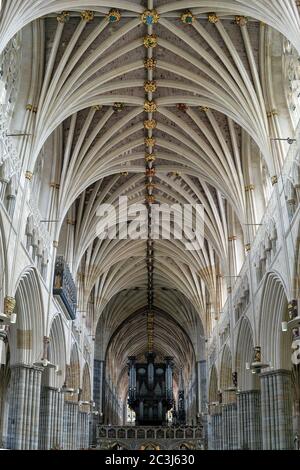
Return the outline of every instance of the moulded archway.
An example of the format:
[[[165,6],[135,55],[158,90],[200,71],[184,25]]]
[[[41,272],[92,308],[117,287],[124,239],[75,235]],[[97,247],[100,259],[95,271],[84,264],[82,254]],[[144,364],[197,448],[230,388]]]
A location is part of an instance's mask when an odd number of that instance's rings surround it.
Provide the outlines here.
[[[0,308],[3,308],[3,304],[6,291],[7,281],[7,255],[5,247],[5,243],[4,232],[2,226],[2,222],[0,218]]]
[[[291,358],[292,351],[291,346],[292,341],[291,332],[286,332],[282,331],[282,322],[289,321],[288,312],[288,301],[285,288],[282,280],[277,273],[272,272],[267,275],[264,284],[260,310],[260,321],[259,325],[260,337],[260,343],[262,354],[262,361],[270,365],[271,369],[285,369],[290,370],[292,365]]]
[[[48,384],[48,386],[56,388],[60,388],[63,384],[66,371],[66,342],[64,330],[61,317],[57,314],[52,321],[50,329],[48,344],[47,349],[47,357],[51,364],[57,367],[55,368],[47,368],[43,374],[43,382]]]
[[[21,363],[31,365],[41,360],[43,354],[44,310],[39,278],[35,268],[29,267],[23,272],[18,281],[15,296],[16,303],[15,310],[17,317],[16,324],[10,326],[8,337],[9,337],[11,352],[11,364]]]
[[[211,369],[210,373],[209,384],[208,390],[209,390],[208,396],[209,400],[209,403],[216,403],[219,401],[218,384],[218,380],[217,371],[215,366],[214,365]]]
[[[233,387],[232,366],[232,355],[228,345],[226,343],[222,353],[220,367],[220,388],[222,395],[222,402],[225,403],[232,402],[235,398],[235,393],[228,390]]]
[[[74,343],[71,350],[70,364],[66,366],[66,376],[65,383],[67,388],[73,389],[74,393],[66,394],[65,397],[66,401],[76,402],[78,401],[80,386],[80,362],[78,348],[76,343]]]
[[[236,367],[238,383],[238,390],[245,391],[255,389],[259,389],[259,380],[257,375],[251,373],[250,367],[253,357],[254,346],[252,329],[249,320],[246,318],[242,318],[240,322],[236,345]]]

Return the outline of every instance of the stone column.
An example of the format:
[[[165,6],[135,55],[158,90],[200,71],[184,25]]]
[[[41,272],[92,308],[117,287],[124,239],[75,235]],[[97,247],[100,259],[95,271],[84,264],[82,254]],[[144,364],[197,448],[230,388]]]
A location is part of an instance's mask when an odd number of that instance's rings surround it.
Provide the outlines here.
[[[9,408],[8,437],[8,447],[11,449],[19,449],[36,450],[38,446],[40,400],[41,383],[42,369],[23,365],[16,365],[11,367],[10,403]]]
[[[140,400],[139,407],[139,421],[142,421],[144,417],[143,415],[144,413],[144,405],[143,400]]]
[[[92,424],[92,443],[96,445],[96,429],[99,422],[102,422],[103,418],[103,408],[104,386],[104,365],[105,365],[103,360],[98,360],[94,359],[94,369],[93,392],[93,396],[95,403],[95,409],[100,413],[97,415],[93,415]]]
[[[278,370],[264,373],[260,376],[261,384],[261,397],[262,419],[262,437],[264,450],[278,450],[293,449],[292,413],[291,375],[290,371],[286,370]]]
[[[222,415],[220,406],[217,406],[211,414],[211,436],[212,446],[213,450],[221,450],[223,449],[222,438]]]
[[[64,450],[77,450],[77,442],[78,420],[78,402],[65,401],[64,405],[63,428],[63,438],[64,444],[63,446]]]
[[[252,390],[250,391],[238,392],[237,397],[238,430],[238,449],[260,450],[262,447],[261,422],[261,394],[259,390]]]
[[[0,444],[1,448],[5,448],[7,445],[7,425],[8,395],[8,391],[10,378],[10,374],[9,367],[6,363],[6,346],[7,334],[4,327],[0,325]]]
[[[173,396],[173,357],[169,356],[167,356],[166,358],[165,356],[166,364],[165,376],[166,390],[166,399],[168,400],[172,400]]]
[[[222,432],[223,434],[222,423],[222,416],[221,412],[215,415],[215,420],[216,424],[215,426],[216,430],[215,435],[215,446],[216,450],[222,450],[223,448],[223,439]]]
[[[89,413],[87,412],[79,411],[78,416],[78,420],[77,441],[77,448],[80,449],[87,449],[89,446]]]
[[[201,361],[197,361],[196,366],[197,391],[197,422],[201,422],[203,426],[203,432],[205,437],[206,443],[208,439],[208,434],[207,409],[206,410],[207,402],[207,394],[206,363],[205,359]]]
[[[111,423],[117,425],[119,421],[118,420],[118,402],[117,389],[115,385],[113,385],[113,423]]]
[[[49,387],[43,387],[41,393],[40,420],[39,449],[63,448],[63,419],[64,397],[57,389]]]
[[[237,407],[236,403],[230,403],[222,406],[222,422],[223,450],[234,450],[238,449],[238,444],[237,421]]]

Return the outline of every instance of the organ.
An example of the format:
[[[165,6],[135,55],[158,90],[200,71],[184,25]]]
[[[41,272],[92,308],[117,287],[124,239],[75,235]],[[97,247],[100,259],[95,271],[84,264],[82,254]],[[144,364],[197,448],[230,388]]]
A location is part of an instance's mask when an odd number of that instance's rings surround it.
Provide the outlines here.
[[[146,354],[146,363],[137,363],[135,356],[130,356],[128,364],[129,372],[129,396],[128,403],[131,409],[136,413],[136,425],[162,425],[167,423],[167,412],[173,407],[173,358],[168,356],[163,363],[155,363],[155,353],[150,352]]]

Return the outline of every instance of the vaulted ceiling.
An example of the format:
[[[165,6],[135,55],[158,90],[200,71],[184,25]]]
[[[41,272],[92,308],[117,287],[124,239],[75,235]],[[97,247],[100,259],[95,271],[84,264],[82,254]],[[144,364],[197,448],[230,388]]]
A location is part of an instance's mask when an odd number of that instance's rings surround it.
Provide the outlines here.
[[[45,63],[40,92],[35,104],[37,108],[31,166],[33,170],[45,141],[55,134],[61,148],[58,217],[63,222],[72,209],[75,214],[74,256],[73,271],[84,270],[84,295],[87,301],[93,291],[99,324],[98,335],[108,356],[113,353],[122,372],[128,354],[140,354],[147,349],[146,314],[150,304],[154,313],[154,349],[161,355],[173,355],[182,366],[186,356],[199,358],[202,350],[199,344],[208,333],[207,305],[214,305],[209,314],[218,310],[221,296],[220,273],[226,271],[229,229],[227,217],[230,210],[241,227],[246,220],[244,143],[248,139],[258,150],[271,175],[273,170],[270,145],[266,98],[262,77],[267,46],[266,24],[285,34],[300,52],[299,27],[300,23],[296,2],[271,0],[175,1],[165,0],[149,1],[51,0],[10,0],[4,6],[7,13],[0,25],[0,48],[21,27],[39,18],[38,33],[42,39]],[[100,240],[96,234],[97,221],[96,214],[99,203],[116,203],[120,195],[126,195],[131,203],[200,203],[205,207],[205,241],[200,251],[186,251],[184,241],[148,240]]]

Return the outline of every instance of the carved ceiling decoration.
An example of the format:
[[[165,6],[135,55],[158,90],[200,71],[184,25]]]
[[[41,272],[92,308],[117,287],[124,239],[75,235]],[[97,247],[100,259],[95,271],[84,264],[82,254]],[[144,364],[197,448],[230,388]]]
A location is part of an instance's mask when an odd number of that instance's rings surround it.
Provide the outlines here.
[[[286,35],[289,41],[300,53],[299,18],[295,1],[278,2],[271,0],[199,0],[181,1],[161,0],[157,2],[84,0],[11,1],[0,25],[0,52],[18,30],[35,20],[45,52],[45,70],[39,95],[31,105],[35,108],[35,128],[29,171],[33,172],[43,145],[51,135],[60,135],[62,154],[58,219],[63,223],[71,207],[75,207],[76,217],[73,274],[84,267],[84,295],[87,301],[92,291],[96,300],[97,337],[101,338],[101,328],[108,332],[109,342],[102,340],[110,354],[113,349],[122,379],[127,356],[142,354],[150,344],[159,354],[174,356],[179,366],[189,356],[189,364],[199,359],[200,343],[209,331],[208,320],[219,308],[221,284],[220,272],[225,271],[229,236],[226,217],[229,207],[241,227],[247,218],[247,178],[242,156],[244,146],[256,148],[271,176],[275,175],[271,155],[268,109],[263,80],[265,71],[258,52],[267,49],[269,26]],[[200,251],[186,251],[183,240],[125,240],[100,240],[96,235],[96,214],[99,203],[115,203],[125,194],[131,203],[200,203],[205,207],[205,243]],[[148,335],[146,312],[155,312],[154,323],[148,315]],[[203,333],[201,339],[195,335],[196,328]],[[181,327],[185,333],[179,341]]]

